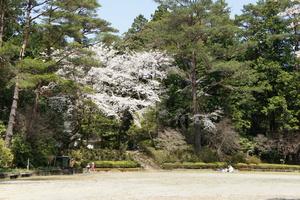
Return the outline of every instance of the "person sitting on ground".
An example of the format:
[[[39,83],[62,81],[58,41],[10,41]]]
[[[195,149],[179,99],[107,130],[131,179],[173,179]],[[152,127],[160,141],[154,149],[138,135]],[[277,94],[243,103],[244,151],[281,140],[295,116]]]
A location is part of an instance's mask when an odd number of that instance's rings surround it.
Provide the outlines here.
[[[228,168],[221,169],[220,172],[226,173],[224,172],[231,173],[232,173],[236,170],[230,165],[229,164]]]
[[[233,173],[234,172],[234,168],[230,165],[228,167],[228,171],[229,173]]]

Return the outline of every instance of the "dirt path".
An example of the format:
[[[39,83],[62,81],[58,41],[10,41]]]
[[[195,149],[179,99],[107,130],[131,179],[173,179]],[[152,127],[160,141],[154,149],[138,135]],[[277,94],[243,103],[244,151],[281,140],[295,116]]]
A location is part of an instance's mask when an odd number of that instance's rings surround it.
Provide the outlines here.
[[[244,173],[228,174],[212,172],[194,171],[165,171],[161,172],[157,171],[153,172],[130,172],[126,173],[112,172],[62,177],[37,177],[33,179],[14,181],[0,182],[0,200],[203,200],[270,200],[300,200],[300,174],[257,173]]]

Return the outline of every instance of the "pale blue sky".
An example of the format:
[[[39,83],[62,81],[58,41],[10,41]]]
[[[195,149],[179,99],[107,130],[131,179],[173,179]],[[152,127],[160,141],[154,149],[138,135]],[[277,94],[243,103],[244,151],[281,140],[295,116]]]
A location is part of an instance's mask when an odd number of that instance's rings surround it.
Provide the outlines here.
[[[126,32],[131,25],[134,19],[137,15],[142,14],[147,18],[150,18],[151,14],[154,12],[157,6],[152,0],[98,0],[102,7],[99,12],[101,18],[105,19],[110,22],[111,22],[113,27],[117,28],[120,32],[120,34]],[[258,0],[227,0],[232,10],[233,15],[235,14],[239,14],[244,4],[254,3]]]

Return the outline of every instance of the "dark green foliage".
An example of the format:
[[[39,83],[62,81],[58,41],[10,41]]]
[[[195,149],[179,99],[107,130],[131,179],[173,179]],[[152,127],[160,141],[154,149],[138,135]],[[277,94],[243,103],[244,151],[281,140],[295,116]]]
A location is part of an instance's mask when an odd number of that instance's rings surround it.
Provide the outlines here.
[[[243,152],[239,152],[237,153],[230,158],[229,162],[233,164],[241,163],[245,163],[246,161],[246,156]]]
[[[236,19],[242,29],[243,43],[245,47],[244,60],[248,60],[252,62],[251,67],[254,71],[255,78],[248,85],[249,89],[253,89],[249,101],[244,104],[252,105],[252,109],[245,110],[244,113],[240,107],[237,115],[247,120],[249,124],[248,128],[252,133],[257,132],[272,134],[284,131],[292,131],[299,130],[299,106],[297,94],[299,94],[299,82],[295,81],[299,75],[299,71],[295,71],[296,67],[295,58],[293,52],[295,41],[292,40],[294,32],[289,27],[290,20],[285,20],[278,15],[288,7],[288,1],[267,1],[261,1],[256,5],[249,5],[244,8],[244,13]]]
[[[87,141],[92,141],[97,148],[109,148],[111,149],[118,148],[119,144],[118,140],[119,136],[119,128],[120,130],[119,124],[117,120],[108,118],[102,114],[94,103],[90,101],[84,101],[83,107],[79,111],[78,119],[79,131],[82,140]],[[85,143],[81,145],[86,145]]]
[[[198,157],[199,155],[200,160],[202,160],[204,162],[209,163],[214,162],[218,162],[220,159],[215,151],[210,149],[206,147],[204,148],[200,151]]]
[[[125,45],[131,49],[139,49],[143,48],[145,44],[144,43],[143,39],[140,35],[140,34],[148,23],[148,20],[142,15],[140,15],[135,18],[133,23],[130,29],[125,33],[124,37],[124,41]]]
[[[128,132],[127,131],[129,141],[128,142],[129,148],[132,149],[136,149],[140,142],[143,141],[149,141],[153,144],[154,143],[153,139],[157,136],[159,127],[158,128],[157,117],[158,113],[157,112],[154,108],[150,108],[144,114],[141,123],[140,127],[133,123]]]
[[[1,138],[0,141],[0,156],[1,154],[0,159],[0,168],[4,168],[4,167],[6,168],[10,166],[13,160],[13,155],[11,151],[9,150],[11,149],[6,148],[3,140]]]
[[[29,141],[31,142],[26,141],[24,137],[20,135],[19,135],[14,138],[12,146],[12,151],[15,157],[14,158],[14,164],[19,167],[26,168],[27,166],[28,160],[29,158],[30,166],[31,168],[35,168],[39,166],[47,166],[51,163],[49,163],[49,158],[54,155],[57,155],[57,148],[55,142],[57,142],[53,139],[49,138],[43,138],[39,140],[33,141]]]
[[[14,156],[14,161],[15,165],[21,167],[25,168],[27,165],[27,163],[28,159],[32,160],[32,149],[29,143],[25,141],[23,137],[20,134],[13,139],[12,147],[12,151],[15,157]]]

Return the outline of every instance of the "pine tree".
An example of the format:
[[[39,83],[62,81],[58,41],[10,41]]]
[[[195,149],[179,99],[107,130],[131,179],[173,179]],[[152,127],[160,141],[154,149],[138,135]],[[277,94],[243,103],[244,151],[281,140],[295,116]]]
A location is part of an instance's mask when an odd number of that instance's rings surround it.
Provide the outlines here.
[[[124,40],[125,46],[131,49],[141,49],[144,45],[143,39],[139,36],[139,35],[145,27],[147,25],[148,21],[143,15],[138,15],[134,20],[133,25],[132,23],[131,27],[124,35]]]
[[[174,87],[176,85],[177,89],[169,88],[169,95],[174,95],[167,99],[168,108],[176,112],[175,116],[179,115],[184,116],[187,114],[193,119],[193,127],[195,139],[195,147],[198,152],[201,148],[202,144],[201,137],[201,122],[200,117],[207,113],[212,112],[218,109],[217,105],[207,106],[207,94],[212,92],[212,85],[219,85],[217,81],[213,82],[209,81],[210,73],[214,68],[215,64],[221,61],[228,61],[234,58],[236,38],[235,34],[239,31],[229,16],[230,12],[223,0],[214,2],[210,1],[198,0],[200,1],[158,1],[165,10],[160,20],[154,20],[149,23],[142,32],[141,36],[145,44],[145,48],[157,48],[166,50],[170,53],[175,55],[176,63],[180,68],[181,72],[176,75],[171,75],[170,86]],[[180,105],[176,101],[183,102],[177,98],[188,94],[183,101],[187,102]],[[178,91],[181,91],[181,95],[177,95]],[[176,100],[173,98],[177,96]]]
[[[26,88],[30,87],[34,91],[36,96],[33,111],[32,119],[30,119],[27,132],[30,133],[37,109],[41,87],[57,79],[53,73],[58,69],[60,61],[65,58],[53,60],[51,56],[55,50],[63,50],[66,52],[60,54],[68,57],[82,48],[90,45],[90,37],[101,32],[116,31],[110,27],[108,22],[97,17],[97,10],[100,6],[96,0],[61,0],[43,1],[27,0],[24,5],[25,11],[24,18],[22,26],[24,27],[22,32],[23,40],[19,55],[19,62],[17,62],[18,69],[15,80],[16,80],[13,100],[6,135],[6,143],[9,147],[13,134],[13,129],[16,119],[19,96],[19,92],[21,88]]]

